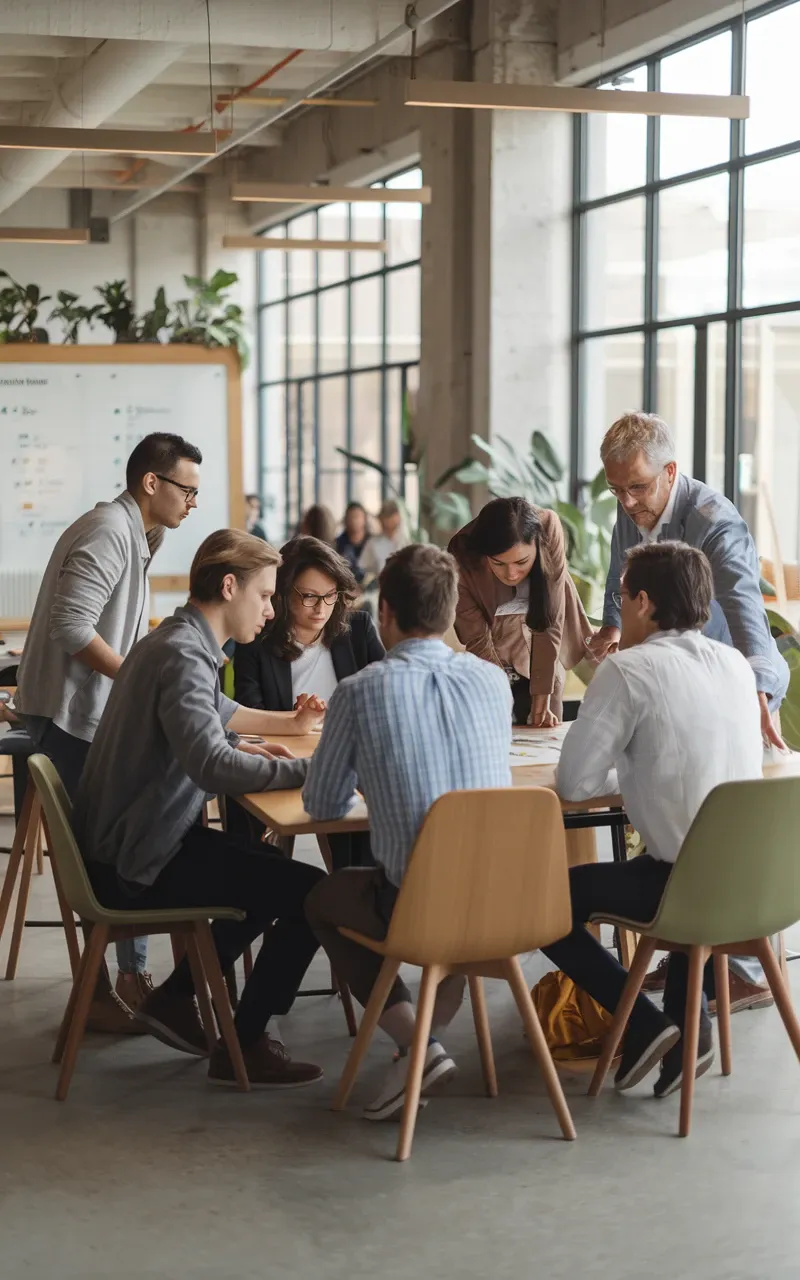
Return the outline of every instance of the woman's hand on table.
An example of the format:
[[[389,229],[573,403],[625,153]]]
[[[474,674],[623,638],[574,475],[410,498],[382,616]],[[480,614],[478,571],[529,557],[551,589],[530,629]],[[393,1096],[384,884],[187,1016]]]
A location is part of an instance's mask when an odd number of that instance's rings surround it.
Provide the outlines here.
[[[327,707],[327,703],[316,695],[300,694],[296,699],[294,711],[298,733],[306,733],[311,732],[320,727],[324,718]]]
[[[532,704],[529,722],[532,727],[541,728],[551,728],[556,726],[559,722],[558,718],[550,708],[550,695],[535,695],[532,699]]]
[[[265,757],[269,759],[295,759],[294,754],[286,747],[281,744],[268,742],[258,743],[247,741],[240,741],[237,745],[237,749],[247,754],[251,754]]]

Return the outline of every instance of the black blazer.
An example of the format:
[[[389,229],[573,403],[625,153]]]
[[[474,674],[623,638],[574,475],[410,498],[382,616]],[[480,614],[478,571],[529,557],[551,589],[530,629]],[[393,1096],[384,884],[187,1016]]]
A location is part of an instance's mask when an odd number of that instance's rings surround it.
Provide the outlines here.
[[[274,654],[263,636],[248,644],[237,644],[234,657],[234,670],[235,700],[245,707],[281,712],[293,710],[291,662]],[[350,631],[334,641],[330,650],[336,676],[339,681],[360,671],[371,663],[382,659],[386,655],[370,615],[362,611],[354,611],[349,616]]]

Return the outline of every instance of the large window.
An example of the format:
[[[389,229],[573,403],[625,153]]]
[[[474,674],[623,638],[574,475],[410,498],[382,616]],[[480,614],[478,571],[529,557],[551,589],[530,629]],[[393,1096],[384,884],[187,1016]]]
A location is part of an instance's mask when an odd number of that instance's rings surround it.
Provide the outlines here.
[[[575,119],[574,290],[574,404],[572,472],[579,487],[597,472],[603,431],[624,410],[641,407],[662,414],[675,430],[680,467],[727,493],[747,517],[762,554],[771,555],[777,538],[784,560],[800,560],[800,115],[796,108],[795,52],[800,42],[800,0],[764,6],[623,71],[599,87],[618,92],[648,88],[687,93],[749,93],[752,113],[747,121],[595,115]]]
[[[340,518],[349,499],[361,500],[369,510],[377,510],[387,487],[378,472],[348,462],[336,449],[346,449],[385,466],[397,487],[403,488],[403,424],[417,388],[420,351],[420,291],[421,207],[416,204],[331,204],[291,218],[266,233],[271,238],[386,241],[386,251],[269,251],[259,255],[259,336],[260,478],[270,536],[278,539],[295,527],[304,508],[321,501]],[[421,171],[414,167],[374,186],[412,188],[421,186]]]

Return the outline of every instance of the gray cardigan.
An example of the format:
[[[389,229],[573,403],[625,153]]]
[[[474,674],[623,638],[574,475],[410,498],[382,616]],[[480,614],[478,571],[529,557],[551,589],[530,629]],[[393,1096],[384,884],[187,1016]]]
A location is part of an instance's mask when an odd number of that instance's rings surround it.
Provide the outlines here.
[[[133,649],[113,684],[108,703],[87,758],[76,800],[73,822],[83,858],[115,866],[122,880],[149,886],[176,853],[184,836],[199,817],[206,793],[237,795],[252,791],[300,787],[306,778],[307,760],[272,760],[236,750],[225,728],[239,706],[221,693],[218,672],[224,657],[203,614],[191,604],[179,609]]]
[[[101,503],[73,523],[59,539],[49,561],[36,602],[18,673],[17,709],[25,716],[51,719],[65,732],[91,742],[112,686],[112,680],[73,657],[98,635],[124,658],[148,628],[148,587],[146,575],[154,549],[164,535],[161,527],[146,536],[140,509],[132,495],[126,491],[111,503]]]
[[[679,540],[701,549],[709,559],[713,575],[715,595],[710,622],[705,629],[706,634],[736,648],[747,658],[754,672],[758,691],[768,694],[770,708],[775,711],[784,697],[789,683],[789,669],[771,634],[761,593],[758,555],[747,525],[734,505],[726,498],[703,483],[680,474],[677,480],[678,490],[671,520],[659,535],[659,540]],[[607,577],[602,624],[620,627],[620,616],[611,596],[619,592],[621,572],[626,552],[640,541],[640,531],[618,504],[616,523],[612,539],[610,569]]]

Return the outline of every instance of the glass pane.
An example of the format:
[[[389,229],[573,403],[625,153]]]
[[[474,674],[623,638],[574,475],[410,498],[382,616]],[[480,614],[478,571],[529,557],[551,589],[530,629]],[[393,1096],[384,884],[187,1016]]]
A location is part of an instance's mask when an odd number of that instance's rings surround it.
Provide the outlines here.
[[[299,424],[301,428],[300,436],[301,444],[301,512],[316,502],[316,468],[314,384],[306,382],[299,385],[297,389],[297,404],[300,417]]]
[[[384,206],[380,203],[359,203],[350,205],[351,215],[351,239],[358,241],[384,241]],[[355,276],[380,270],[384,264],[384,252],[366,250],[353,252],[351,256],[351,273]],[[372,184],[377,187],[382,184]]]
[[[739,466],[740,508],[754,536],[759,553],[770,559],[774,558],[775,548],[769,513],[769,502],[773,508],[780,551],[785,563],[797,563],[800,559],[800,525],[797,496],[800,485],[800,313],[785,313],[744,320],[742,326],[742,411]]]
[[[727,295],[728,176],[724,174],[663,190],[659,197],[659,274],[658,313],[660,318],[672,318],[684,315],[697,315],[725,311]]]
[[[643,392],[644,339],[642,334],[629,334],[588,340],[582,343],[582,368],[581,391],[583,406],[582,479],[591,481],[600,469],[600,444],[607,429],[622,413],[641,407]]]
[[[287,350],[286,346],[285,323],[286,304],[277,304],[265,308],[260,314],[259,323],[262,345],[261,353],[262,367],[262,377],[264,381],[282,380],[286,375],[286,360]]]
[[[290,384],[287,388],[287,431],[286,458],[288,503],[286,513],[286,528],[287,536],[291,536],[296,529],[300,519],[300,499],[298,475],[299,471],[298,404],[298,387]]]
[[[730,153],[730,122],[724,119],[684,118],[664,116],[660,124],[660,177],[668,177],[727,161]],[[702,93],[725,95],[731,93],[731,32],[726,31],[664,58],[661,63],[661,92]]]
[[[800,181],[800,155],[796,154],[747,168],[744,175],[744,243],[743,302],[746,307],[758,306],[772,302],[791,301],[800,297],[800,223],[797,192]]]
[[[382,326],[381,301],[382,279],[377,277],[354,283],[351,288],[351,316],[352,338],[351,357],[353,367],[375,366],[382,363]]]
[[[261,267],[262,295],[262,302],[268,302],[284,297],[286,290],[286,266],[287,254],[273,250],[269,250],[260,255]],[[272,240],[285,238],[285,228],[281,227],[267,230],[263,239]]]
[[[288,302],[288,328],[289,376],[293,377],[304,376],[314,372],[315,322],[315,297],[305,297]]]
[[[585,328],[592,329],[637,323],[643,320],[645,205],[644,198],[636,198],[591,211],[584,215]]]
[[[338,472],[321,472],[319,478],[319,502],[329,508],[337,524],[337,530],[341,526],[347,501],[347,471]]]
[[[372,372],[355,376],[352,381],[352,441],[353,451],[381,463],[381,373]],[[381,502],[381,476],[370,469],[353,467],[353,497],[364,504],[369,511],[377,512]]]
[[[725,492],[725,416],[727,337],[727,322],[719,321],[710,324],[708,328],[707,424],[706,482],[721,493]]]
[[[348,205],[341,203],[321,207],[318,212],[319,223],[318,228],[319,238],[326,240],[345,240],[349,238],[348,214]],[[348,274],[348,256],[346,252],[337,250],[325,250],[318,254],[319,283],[324,284],[335,283],[346,279]]]
[[[637,115],[606,115],[591,112],[586,119],[587,154],[586,159],[586,198],[593,199],[644,185],[646,178],[646,117]],[[647,71],[643,65],[599,87],[611,91],[645,91],[647,87]]]
[[[336,451],[338,447],[346,448],[346,422],[347,386],[345,378],[326,378],[319,381],[319,440],[320,468],[324,470],[346,469],[347,461]]]
[[[305,292],[316,287],[316,254],[309,250],[292,250],[288,255],[288,293],[293,294]],[[310,212],[290,220],[287,225],[287,239],[317,239],[316,212]]]
[[[401,205],[388,204],[386,210],[387,261],[391,264],[418,259],[421,254],[421,230],[422,206],[417,204]],[[412,189],[422,187],[422,171],[418,167],[386,181],[386,187],[390,189]]]
[[[800,5],[792,4],[747,23],[745,92],[751,97],[751,112],[745,126],[745,149],[751,154],[798,138],[797,95],[797,49],[800,42]]]
[[[387,300],[387,357],[390,362],[419,359],[420,345],[420,266],[413,266],[388,274],[386,278]]]
[[[661,331],[657,336],[657,394],[655,410],[671,427],[675,439],[678,465],[685,474],[693,474],[693,447],[695,360],[695,326],[685,326]]]
[[[402,469],[403,433],[402,373],[400,369],[389,369],[387,373],[387,454],[385,462],[391,473],[394,484],[399,487]]]
[[[280,540],[284,537],[286,516],[285,507],[286,426],[285,417],[285,386],[262,388],[260,400],[261,408],[261,425],[264,466],[261,488],[264,501],[264,527],[270,539]]]
[[[347,363],[347,288],[344,286],[319,293],[319,371],[332,371],[345,370]]]

